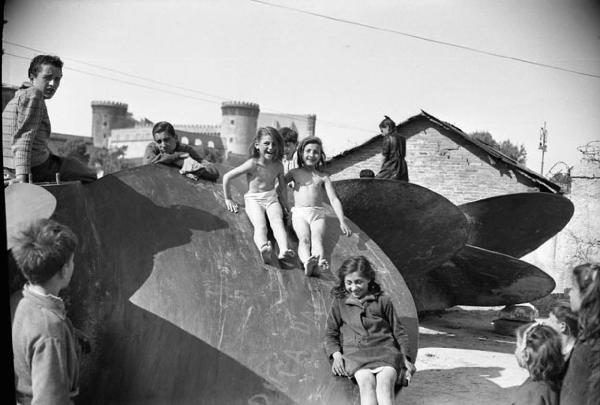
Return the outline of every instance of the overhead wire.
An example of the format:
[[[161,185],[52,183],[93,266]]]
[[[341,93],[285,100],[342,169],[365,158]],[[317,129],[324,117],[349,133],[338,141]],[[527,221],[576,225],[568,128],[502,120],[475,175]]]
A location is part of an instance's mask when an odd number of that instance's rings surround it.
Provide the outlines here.
[[[452,47],[472,52],[528,64],[575,74],[585,76],[596,78],[600,78],[600,75],[591,73],[583,72],[562,67],[517,57],[502,54],[455,43],[426,37],[396,30],[345,19],[284,5],[269,2],[262,0],[250,0],[248,1],[271,7],[279,8],[317,17],[332,21],[361,27],[373,30],[395,34],[407,37],[440,45]]]
[[[231,98],[220,96],[194,89],[183,87],[141,76],[132,74],[115,69],[86,62],[68,57],[61,57],[62,59],[101,69],[126,76],[178,89],[197,93],[217,98],[221,101],[230,100]],[[69,70],[84,74],[135,86],[196,100],[216,104],[220,104],[220,102],[215,101],[188,95],[138,83],[99,74],[93,73],[70,67],[64,67],[65,70]],[[368,129],[355,127],[326,120],[319,119],[318,123],[325,126],[359,131],[372,133],[373,131]],[[36,52],[43,53],[50,53],[47,51],[5,40],[2,40],[4,43]],[[284,115],[293,115],[288,113],[275,109],[264,106],[262,107],[267,111]],[[22,56],[13,54],[5,51],[4,54],[10,56],[28,60],[29,58]],[[307,121],[307,117],[297,116],[297,118],[302,120]]]

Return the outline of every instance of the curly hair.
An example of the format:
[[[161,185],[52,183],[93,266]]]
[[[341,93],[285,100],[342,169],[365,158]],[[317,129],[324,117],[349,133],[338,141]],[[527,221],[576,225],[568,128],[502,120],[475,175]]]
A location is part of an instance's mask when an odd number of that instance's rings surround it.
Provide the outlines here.
[[[582,340],[595,339],[600,339],[600,265],[593,263],[586,263],[576,266],[573,270],[573,275],[574,287],[579,290],[581,297],[581,303],[578,315],[580,330],[579,338]]]
[[[275,128],[271,127],[262,127],[258,129],[257,133],[249,147],[249,157],[256,158],[260,157],[259,152],[255,145],[261,141],[264,136],[271,136],[272,139],[276,148],[274,161],[281,161],[283,157],[284,149],[284,143],[280,133]]]
[[[53,220],[47,219],[41,219],[27,226],[15,239],[15,245],[12,249],[12,254],[17,265],[27,280],[33,284],[42,284],[49,280],[62,269],[72,256],[78,243],[76,235],[67,227]]]
[[[310,136],[303,139],[300,143],[297,149],[297,161],[298,167],[303,167],[306,165],[304,161],[303,155],[305,147],[310,144],[315,144],[319,145],[320,149],[320,158],[318,162],[315,167],[316,170],[320,170],[325,162],[326,156],[323,150],[322,142],[320,138],[314,136]]]
[[[383,292],[380,285],[376,281],[376,272],[367,258],[363,256],[357,256],[346,259],[338,270],[337,275],[339,280],[339,284],[331,289],[331,295],[337,298],[342,298],[346,297],[348,293],[345,284],[345,277],[351,273],[358,272],[360,276],[369,280],[368,287],[368,292],[376,296],[380,296]]]
[[[547,381],[557,392],[560,388],[564,366],[564,359],[562,352],[560,335],[551,326],[535,323],[531,324],[525,325],[517,329],[517,347],[515,353],[518,362],[520,366],[527,369],[533,381]]]
[[[38,74],[42,69],[42,65],[46,64],[47,65],[51,65],[57,68],[62,69],[63,65],[63,61],[57,56],[51,55],[37,55],[31,60],[30,65],[28,71],[28,77],[31,79],[36,78]]]

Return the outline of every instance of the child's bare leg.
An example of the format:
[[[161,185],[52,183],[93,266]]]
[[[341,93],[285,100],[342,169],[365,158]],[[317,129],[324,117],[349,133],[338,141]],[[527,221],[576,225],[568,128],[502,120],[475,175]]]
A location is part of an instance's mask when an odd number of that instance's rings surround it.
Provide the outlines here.
[[[316,263],[316,258],[310,255],[310,251],[311,247],[310,242],[311,238],[309,225],[301,216],[294,215],[292,218],[292,225],[295,231],[299,241],[298,246],[298,255],[304,267],[305,272],[311,276]]]
[[[359,386],[360,394],[361,405],[377,405],[376,384],[376,378],[374,374],[367,370],[359,370],[355,372],[354,376]]]
[[[253,201],[247,200],[245,201],[246,205],[245,210],[252,224],[254,229],[254,233],[253,235],[255,244],[259,250],[268,242],[267,235],[267,225],[266,221],[265,212],[263,208],[257,203]]]
[[[268,206],[266,210],[267,215],[271,228],[272,228],[274,237],[279,247],[280,256],[289,249],[288,243],[288,239],[287,234],[283,220],[283,212],[280,203],[273,203]]]
[[[397,377],[397,373],[395,369],[391,367],[384,367],[384,369],[376,375],[376,394],[377,400],[379,405],[393,405],[395,396],[394,391],[395,384]]]
[[[314,220],[310,225],[311,245],[311,252],[312,256],[318,257],[320,270],[324,270],[328,268],[328,264],[325,258],[325,254],[323,244],[323,239],[325,232],[325,226],[326,222],[324,218]]]

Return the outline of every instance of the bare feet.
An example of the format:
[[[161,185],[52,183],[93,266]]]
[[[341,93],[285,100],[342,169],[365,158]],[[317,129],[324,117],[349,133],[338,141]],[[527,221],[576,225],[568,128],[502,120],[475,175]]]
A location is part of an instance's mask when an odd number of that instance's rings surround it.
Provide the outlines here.
[[[260,250],[261,255],[264,263],[267,264],[271,264],[272,260],[272,247],[270,241],[269,241],[262,246]]]
[[[318,262],[318,258],[314,256],[310,256],[306,263],[304,263],[304,265],[305,275],[310,277],[314,275]]]

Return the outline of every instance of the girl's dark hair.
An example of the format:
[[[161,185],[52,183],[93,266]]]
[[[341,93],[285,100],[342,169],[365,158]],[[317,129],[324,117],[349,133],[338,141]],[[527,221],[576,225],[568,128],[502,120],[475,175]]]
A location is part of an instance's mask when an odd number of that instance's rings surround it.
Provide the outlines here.
[[[524,361],[527,369],[533,381],[547,381],[554,389],[558,391],[560,387],[564,369],[564,358],[562,353],[561,340],[559,334],[552,327],[541,324],[533,324],[526,329],[523,338],[523,350],[527,352]]]
[[[78,243],[78,239],[71,229],[53,220],[47,219],[41,219],[24,228],[15,239],[15,244],[11,251],[17,265],[27,280],[33,284],[43,284],[57,274],[70,259],[74,252]]]
[[[272,139],[276,147],[275,158],[276,161],[281,161],[283,157],[283,146],[284,144],[283,139],[280,134],[275,128],[271,127],[262,127],[258,129],[257,133],[249,147],[249,156],[253,158],[257,158],[260,156],[258,150],[255,146],[255,144],[260,142],[263,137],[269,135]]]
[[[564,322],[567,329],[566,333],[570,336],[577,337],[579,329],[578,319],[576,314],[572,311],[568,302],[559,302],[551,308],[550,313],[554,315],[559,322]]]
[[[323,150],[322,142],[320,138],[314,136],[310,136],[303,139],[300,143],[297,149],[297,161],[298,167],[304,167],[305,165],[303,158],[303,155],[305,147],[310,144],[316,144],[320,146],[321,152],[319,162],[315,165],[315,169],[320,170],[325,162],[326,156]]]
[[[388,128],[390,132],[394,130],[396,127],[396,125],[392,119],[386,115],[385,115],[383,120],[380,122],[379,127],[380,129],[386,127]]]
[[[581,305],[578,313],[578,317],[580,328],[580,339],[584,340],[591,339],[600,339],[600,265],[591,263],[586,263],[576,266],[573,271],[574,288],[578,288],[581,298]]]
[[[290,142],[296,144],[298,143],[298,133],[293,129],[288,127],[284,127],[279,129],[279,131],[283,139],[284,143],[286,143]]]
[[[31,80],[31,78],[36,78],[38,74],[42,69],[42,65],[46,64],[47,65],[51,65],[57,68],[63,69],[63,63],[61,59],[57,56],[51,55],[37,55],[31,60],[30,65],[28,71],[28,76]]]
[[[345,285],[345,277],[350,274],[356,272],[361,276],[369,280],[368,287],[368,292],[376,296],[380,296],[383,292],[380,285],[376,281],[376,272],[366,257],[362,256],[356,256],[347,259],[343,262],[337,273],[339,281],[338,285],[332,288],[331,293],[335,298],[343,298],[347,296],[347,291]]]
[[[162,121],[157,123],[153,126],[152,132],[153,138],[156,133],[160,133],[165,132],[171,136],[172,137],[176,139],[178,138],[173,126],[170,122]]]

